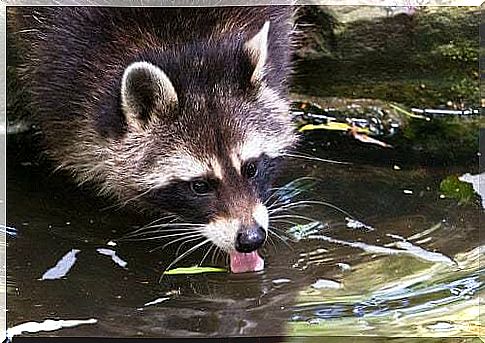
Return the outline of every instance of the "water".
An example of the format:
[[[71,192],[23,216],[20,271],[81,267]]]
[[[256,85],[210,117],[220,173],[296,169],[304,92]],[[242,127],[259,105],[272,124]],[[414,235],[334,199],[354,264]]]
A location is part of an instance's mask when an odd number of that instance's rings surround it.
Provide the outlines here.
[[[334,164],[294,158],[279,185],[305,176],[280,194],[281,204],[308,201],[291,213],[302,217],[280,217],[273,225],[288,233],[273,238],[263,252],[267,267],[260,273],[234,275],[223,273],[165,276],[160,280],[162,272],[175,257],[176,247],[148,252],[158,246],[157,242],[127,241],[112,245],[120,236],[148,223],[147,219],[110,206],[103,200],[92,197],[88,189],[76,189],[61,175],[52,175],[32,160],[14,154],[15,149],[9,149],[8,170],[7,290],[8,294],[7,328],[27,322],[41,322],[48,320],[73,320],[71,327],[33,333],[40,336],[188,337],[243,336],[436,336],[477,337],[479,328],[478,298],[483,292],[483,274],[478,262],[483,253],[478,221],[484,216],[478,200],[470,204],[458,205],[456,200],[440,197],[439,185],[442,179],[453,174],[477,173],[470,167],[436,167],[401,163],[397,169],[392,162],[367,164],[352,156],[352,151],[342,151],[340,158],[352,164]],[[315,156],[324,158],[329,155],[310,140],[303,146]],[[200,262],[205,253],[201,251],[180,262],[177,266],[190,266]],[[223,265],[224,258],[215,259],[209,254],[203,265]],[[332,206],[315,204],[328,201]]]

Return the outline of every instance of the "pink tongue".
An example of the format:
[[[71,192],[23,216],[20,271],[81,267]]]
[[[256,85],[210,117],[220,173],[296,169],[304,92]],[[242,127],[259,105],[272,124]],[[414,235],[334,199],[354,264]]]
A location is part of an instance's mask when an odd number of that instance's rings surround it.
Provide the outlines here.
[[[233,273],[239,273],[260,271],[264,269],[264,261],[259,255],[257,251],[254,251],[250,253],[240,253],[235,251],[230,253],[230,268]]]

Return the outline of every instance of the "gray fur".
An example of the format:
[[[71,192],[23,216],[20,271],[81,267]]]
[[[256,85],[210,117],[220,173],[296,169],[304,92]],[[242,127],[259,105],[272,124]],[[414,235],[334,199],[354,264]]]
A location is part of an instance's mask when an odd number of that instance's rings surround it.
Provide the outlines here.
[[[35,119],[42,131],[46,151],[59,168],[71,171],[77,182],[95,184],[101,194],[112,196],[120,202],[156,212],[170,211],[207,223],[220,219],[231,221],[252,218],[251,211],[261,204],[270,182],[269,174],[275,160],[296,144],[297,139],[288,111],[288,77],[290,70],[291,7],[282,6],[256,7],[187,8],[114,8],[80,7],[10,8],[8,15],[9,29],[23,58],[21,69],[25,87],[30,92]],[[185,185],[195,178],[211,178],[218,184],[212,197],[195,197]],[[241,169],[252,159],[259,159],[260,166],[266,168],[256,180],[246,180]]]

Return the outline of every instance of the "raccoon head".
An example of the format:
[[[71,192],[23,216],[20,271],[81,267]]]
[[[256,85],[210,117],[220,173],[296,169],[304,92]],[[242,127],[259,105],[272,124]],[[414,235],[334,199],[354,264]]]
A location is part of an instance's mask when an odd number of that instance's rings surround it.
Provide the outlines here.
[[[175,214],[194,224],[200,224],[198,231],[203,237],[231,255],[231,269],[235,272],[260,269],[262,265],[257,251],[264,243],[268,235],[269,219],[266,201],[271,183],[287,150],[292,148],[297,140],[290,117],[285,87],[277,88],[269,86],[276,83],[271,78],[284,66],[272,55],[269,43],[270,25],[267,21],[252,38],[241,42],[241,36],[232,36],[220,42],[206,43],[180,51],[176,63],[137,61],[128,66],[124,72],[121,88],[121,105],[129,129],[120,150],[118,163],[130,164],[131,168],[123,178],[127,188],[134,189],[137,201],[142,207]]]

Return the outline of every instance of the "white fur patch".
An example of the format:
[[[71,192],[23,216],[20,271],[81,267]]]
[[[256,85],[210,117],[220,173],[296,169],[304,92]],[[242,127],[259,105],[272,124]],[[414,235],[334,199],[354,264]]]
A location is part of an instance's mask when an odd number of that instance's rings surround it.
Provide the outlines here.
[[[151,173],[144,177],[143,181],[151,187],[162,187],[170,183],[173,179],[177,179],[187,181],[198,178],[203,177],[208,174],[213,173],[217,179],[223,180],[224,174],[222,164],[215,158],[211,158],[208,160],[203,161],[195,158],[191,155],[180,151],[178,152],[174,152],[173,156],[162,160],[158,161],[158,165]]]
[[[242,162],[246,161],[253,158],[257,158],[264,154],[268,155],[271,159],[280,156],[285,153],[286,149],[291,146],[293,137],[289,139],[285,133],[277,133],[272,136],[263,132],[258,132],[254,131],[248,133],[243,143],[239,148],[239,155]]]
[[[221,165],[217,159],[215,158],[211,158],[209,162],[210,167],[216,178],[220,179],[221,181],[223,178],[223,169]]]
[[[210,168],[207,164],[202,162],[187,154],[174,152],[174,156],[158,161],[158,166],[143,178],[143,182],[151,187],[162,187],[167,185],[174,179],[178,179],[186,181],[203,176],[209,172]]]
[[[233,152],[230,156],[231,162],[233,166],[240,175],[241,172],[241,166],[242,168],[241,160],[237,153]]]
[[[278,95],[278,93],[267,85],[263,84],[260,89],[258,94],[258,98],[266,107],[271,108],[272,111],[278,114],[288,116],[289,118],[289,106],[288,101]]]
[[[266,231],[268,230],[269,222],[269,217],[267,209],[263,204],[259,203],[255,208],[253,211],[253,215],[252,216],[256,223]]]
[[[227,252],[234,250],[235,241],[237,233],[240,227],[240,221],[236,219],[228,219],[220,218],[213,221],[208,224],[202,229],[202,233],[209,239],[218,247]]]
[[[266,143],[264,137],[257,134],[258,133],[254,133],[250,135],[252,136],[247,137],[244,142],[240,148],[240,151],[239,155],[242,161],[246,161],[250,159],[258,157],[265,152],[270,156],[274,155],[275,149],[271,149],[270,151],[266,151],[265,146]]]
[[[187,154],[174,153],[174,155],[168,159],[168,166],[167,170],[171,170],[174,175],[183,180],[189,180],[195,178],[200,177],[206,174],[210,171],[210,167],[205,163],[195,158],[191,155]]]
[[[283,121],[287,121],[288,128],[282,132],[250,130],[246,133],[246,136],[242,144],[232,153],[240,158],[239,165],[251,158],[257,158],[263,154],[265,154],[272,158],[280,156],[290,147],[296,142],[296,138],[289,114],[289,105],[287,101],[279,96],[278,93],[263,83],[258,94],[258,100],[267,108],[271,109],[273,115],[282,117]]]
[[[234,219],[218,218],[209,223],[202,229],[202,233],[218,247],[227,252],[233,251],[237,234],[241,226],[240,220]],[[252,216],[256,223],[265,230],[268,230],[269,222],[268,212],[266,208],[263,204],[260,203],[254,208]]]
[[[144,130],[138,119],[138,113],[136,113],[139,108],[140,104],[136,103],[140,100],[136,95],[137,91],[137,84],[132,79],[134,74],[142,73],[146,79],[153,83],[153,96],[157,98],[159,103],[156,106],[163,107],[171,103],[176,103],[178,99],[176,92],[168,76],[158,67],[148,62],[134,62],[127,67],[123,75],[121,85],[121,92],[122,108],[128,120],[132,127],[138,130]]]
[[[252,39],[248,41],[245,45],[248,50],[253,57],[255,65],[255,69],[252,76],[251,81],[255,82],[262,79],[264,75],[264,67],[267,59],[268,45],[268,39],[270,23],[267,20],[261,29]]]

